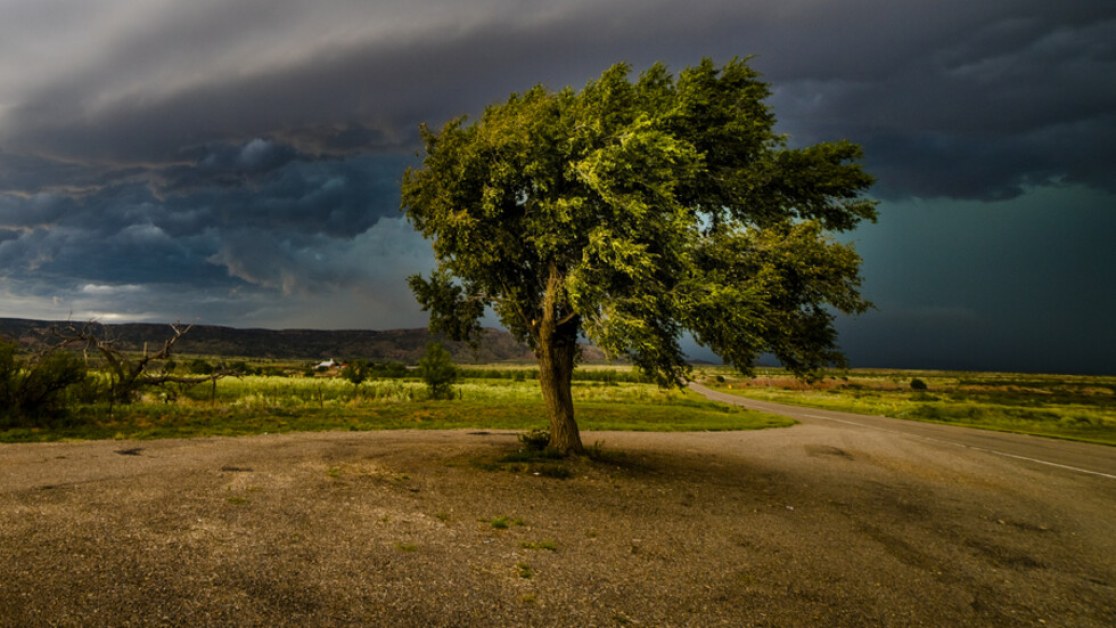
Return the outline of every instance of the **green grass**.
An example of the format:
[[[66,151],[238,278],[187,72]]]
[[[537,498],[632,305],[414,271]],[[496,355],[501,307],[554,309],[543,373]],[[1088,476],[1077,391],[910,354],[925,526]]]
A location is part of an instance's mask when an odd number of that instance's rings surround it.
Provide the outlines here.
[[[249,376],[223,379],[217,384],[155,392],[128,406],[81,406],[42,427],[0,429],[0,442],[29,442],[86,439],[140,439],[210,436],[230,436],[307,431],[418,429],[485,429],[523,431],[546,427],[546,415],[537,381],[505,366],[471,367],[468,378],[455,385],[457,400],[429,401],[424,383],[414,379],[379,379],[356,386],[340,378],[314,377]],[[726,369],[702,368],[696,374],[713,387],[752,398],[823,408],[1116,445],[1116,377],[996,373],[875,370],[842,371],[809,386],[776,369],[760,369],[756,378],[744,379]],[[665,390],[638,381],[626,367],[581,368],[573,389],[578,423],[583,431],[726,431],[788,426],[792,420],[709,402],[689,391]],[[925,390],[910,385],[916,379],[926,384]]]
[[[47,427],[0,430],[0,442],[28,442],[85,439],[139,439],[229,436],[310,431],[420,429],[485,429],[522,431],[546,426],[547,420],[537,381],[483,378],[465,380],[456,387],[459,398],[451,401],[428,400],[422,382],[406,380],[380,380],[356,386],[336,378],[274,377],[252,376],[220,380],[215,392],[207,384],[179,392],[169,403],[163,395],[149,395],[142,401],[110,410],[104,406],[82,406]],[[576,416],[581,430],[684,431],[746,430],[792,425],[792,420],[711,403],[688,391],[660,390],[654,385],[630,382],[582,381],[574,384]]]
[[[505,530],[511,527],[521,527],[525,525],[524,521],[518,518],[513,518],[506,516],[498,516],[488,521],[489,525],[494,529],[501,530]]]
[[[876,370],[857,370],[836,374],[813,384],[798,382],[779,370],[761,369],[755,378],[743,378],[719,369],[703,369],[702,378],[706,384],[723,391],[755,399],[859,413],[1098,443],[1116,445],[1116,377],[997,373]],[[910,384],[915,378],[927,384],[924,390],[914,390]]]
[[[543,550],[551,552],[558,552],[558,547],[557,542],[547,539],[538,541],[528,542],[521,543],[521,547],[525,549],[536,550]]]

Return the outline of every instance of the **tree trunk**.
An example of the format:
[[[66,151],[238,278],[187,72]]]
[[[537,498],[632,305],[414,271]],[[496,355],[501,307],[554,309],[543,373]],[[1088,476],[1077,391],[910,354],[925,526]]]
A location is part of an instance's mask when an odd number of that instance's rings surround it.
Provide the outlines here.
[[[536,355],[538,360],[540,385],[549,416],[550,432],[549,447],[563,455],[585,453],[575,420],[572,393],[572,376],[577,354],[577,342],[580,325],[579,318],[574,314],[562,312],[562,279],[556,265],[551,262],[542,311],[542,320],[538,322],[537,332]]]
[[[569,326],[574,328],[572,334],[567,329],[558,329],[551,337],[549,341],[542,339],[537,352],[540,384],[548,412],[550,431],[549,447],[564,455],[585,453],[575,419],[571,386],[577,348],[576,326]]]

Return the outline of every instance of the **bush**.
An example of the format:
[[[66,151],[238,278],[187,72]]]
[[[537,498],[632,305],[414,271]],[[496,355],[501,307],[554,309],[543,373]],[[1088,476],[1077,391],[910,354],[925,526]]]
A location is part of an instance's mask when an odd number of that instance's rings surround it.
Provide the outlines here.
[[[518,439],[525,448],[530,451],[543,451],[548,447],[550,436],[549,430],[545,429],[535,429],[528,432],[519,434]]]
[[[401,362],[395,361],[386,361],[388,362],[370,364],[370,376],[381,378],[406,378],[409,374],[406,365]]]
[[[0,339],[0,427],[32,427],[46,425],[52,419],[65,414],[68,388],[85,383],[87,378],[85,365],[78,356],[60,349],[51,349],[45,353],[33,356],[21,356],[18,344]]]
[[[910,388],[915,391],[925,391],[928,389],[928,385],[922,380],[917,378],[913,378],[910,382]]]
[[[364,360],[354,359],[347,362],[341,372],[342,377],[358,387],[370,376],[371,370],[368,362]]]
[[[246,361],[240,360],[217,367],[231,375],[238,376],[242,376],[259,375],[259,369],[249,365]]]
[[[454,395],[452,385],[457,381],[457,370],[452,360],[451,353],[440,343],[431,343],[427,346],[426,351],[419,364],[419,374],[426,383],[428,387],[430,398],[435,399],[452,399]]]

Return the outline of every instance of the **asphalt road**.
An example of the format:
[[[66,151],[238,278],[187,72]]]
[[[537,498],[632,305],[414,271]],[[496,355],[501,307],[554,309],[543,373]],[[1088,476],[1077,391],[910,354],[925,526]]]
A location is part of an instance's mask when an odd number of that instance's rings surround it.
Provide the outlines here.
[[[912,421],[811,408],[807,408],[749,399],[716,391],[692,382],[690,388],[712,400],[793,418],[803,424],[843,424],[851,429],[890,432],[971,449],[1022,461],[1027,464],[1038,465],[1116,480],[1116,447],[1052,439],[1039,437]]]

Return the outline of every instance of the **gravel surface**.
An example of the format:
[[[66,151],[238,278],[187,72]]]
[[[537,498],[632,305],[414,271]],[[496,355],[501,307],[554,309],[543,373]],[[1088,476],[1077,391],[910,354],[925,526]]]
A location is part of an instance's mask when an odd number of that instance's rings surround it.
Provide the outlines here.
[[[514,434],[455,432],[326,433],[162,441],[0,445],[0,625],[558,625],[562,626],[667,625],[998,625],[1116,626],[1116,482],[890,433],[819,424],[758,432],[674,434],[588,433],[585,442],[602,441],[607,461],[569,463],[565,480],[492,463],[518,446]]]

